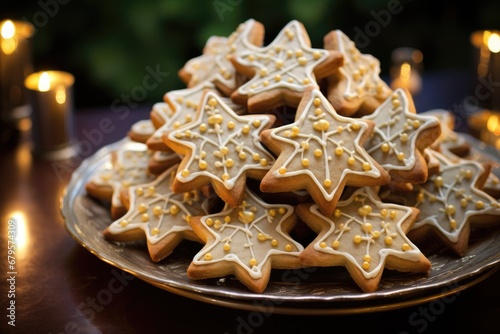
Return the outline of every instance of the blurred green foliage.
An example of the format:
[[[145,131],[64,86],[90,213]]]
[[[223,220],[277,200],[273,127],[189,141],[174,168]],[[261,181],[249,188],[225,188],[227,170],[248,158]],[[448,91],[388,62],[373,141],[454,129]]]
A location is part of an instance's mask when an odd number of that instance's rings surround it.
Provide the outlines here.
[[[411,46],[423,50],[425,70],[456,68],[465,68],[470,65],[471,50],[469,35],[474,29],[499,28],[500,1],[481,0],[470,2],[416,0],[356,0],[352,1],[302,0],[279,1],[259,0],[142,0],[66,0],[61,4],[55,0],[32,1],[28,4],[6,0],[2,5],[1,18],[23,19],[34,23],[38,30],[33,39],[35,69],[57,69],[69,71],[76,75],[75,92],[77,106],[90,106],[108,104],[142,83],[147,67],[155,68],[158,64],[162,71],[171,73],[157,89],[149,92],[144,102],[161,102],[164,92],[185,87],[177,76],[177,72],[187,60],[200,54],[207,39],[213,35],[227,36],[242,22],[249,18],[253,18],[263,23],[266,29],[266,43],[270,42],[283,26],[292,19],[297,19],[305,25],[314,47],[321,47],[323,36],[332,29],[340,29],[353,39],[357,31],[366,31],[370,22],[378,22],[380,29],[361,50],[380,59],[383,75],[388,73],[391,50],[401,46]],[[390,4],[399,6],[400,12],[385,18],[382,24],[376,18],[386,13]],[[48,20],[42,26],[40,13],[45,13]]]

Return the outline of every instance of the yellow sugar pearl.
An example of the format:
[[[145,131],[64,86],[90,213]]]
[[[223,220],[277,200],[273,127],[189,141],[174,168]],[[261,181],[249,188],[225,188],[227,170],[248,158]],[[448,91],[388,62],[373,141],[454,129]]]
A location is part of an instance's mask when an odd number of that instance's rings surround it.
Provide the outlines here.
[[[149,220],[149,215],[147,213],[143,213],[141,216],[141,221],[144,222],[148,222]]]
[[[253,267],[257,265],[258,263],[256,259],[252,258],[251,260],[250,258],[249,265],[251,267]]]
[[[279,243],[278,242],[276,239],[273,239],[271,242],[271,246],[276,247],[277,247]]]
[[[354,80],[357,81],[362,78],[361,77],[361,76],[359,71],[355,70],[356,71],[353,71],[352,75]]]
[[[206,253],[204,257],[205,260],[207,261],[211,261],[213,257],[212,257],[211,253]]]
[[[153,228],[151,231],[151,235],[155,236],[153,235],[158,235],[159,233],[159,229],[157,228]]]
[[[372,211],[373,210],[371,206],[367,205],[364,205],[358,209],[358,215],[359,215],[363,217],[368,216]]]
[[[291,58],[292,57],[294,53],[293,54],[293,50],[287,50],[286,54],[288,58]]]
[[[213,225],[216,230],[219,230],[222,226],[222,222],[218,219],[217,218],[214,222],[214,225]]]
[[[342,133],[344,129],[342,126],[338,126],[337,128],[337,132],[340,133]]]
[[[206,151],[201,151],[200,153],[200,157],[203,158],[207,157],[206,156]]]
[[[230,168],[231,167],[235,164],[234,163],[233,159],[229,158],[225,161],[225,163],[226,167]]]
[[[190,173],[188,169],[183,169],[181,172],[181,176],[184,177],[186,177],[190,175]]]
[[[318,158],[322,156],[323,154],[322,150],[320,149],[315,149],[314,152],[314,156]]]
[[[468,204],[468,202],[466,198],[462,198],[460,202],[461,207],[465,208]]]
[[[267,80],[266,80],[262,82],[262,84],[265,88],[266,87],[269,85],[269,81]]]
[[[222,178],[222,180],[226,181],[230,179],[230,175],[228,173],[224,173],[221,178]]]
[[[364,223],[362,226],[362,230],[366,233],[370,233],[371,232],[373,227],[371,223]]]
[[[362,263],[362,267],[364,270],[368,270],[370,267],[370,266],[369,262],[366,262],[366,261]]]
[[[322,248],[326,248],[327,246],[328,245],[324,242],[321,242],[319,246]]]
[[[331,247],[334,249],[338,249],[340,245],[340,242],[337,240],[336,240],[332,242]]]
[[[282,215],[284,215],[287,211],[288,210],[284,207],[280,207],[278,210],[278,212]]]
[[[260,155],[257,153],[253,153],[252,157],[254,161],[259,161],[260,159]]]
[[[260,160],[260,165],[265,167],[266,166],[268,165],[268,160],[263,158],[261,159]]]
[[[353,122],[350,127],[352,130],[356,131],[360,129],[361,125],[357,122]]]
[[[178,206],[176,205],[172,205],[169,210],[170,214],[174,215],[178,214],[180,210]]]
[[[240,159],[245,160],[247,158],[247,154],[243,151],[240,151],[238,155]]]
[[[281,81],[282,77],[280,76],[282,75],[276,74],[274,78],[274,81],[277,82]]]
[[[293,83],[294,81],[294,79],[290,77],[291,78],[289,78],[286,80],[290,83]]]
[[[337,148],[336,146],[334,153],[335,151],[335,155],[340,156],[344,153],[344,149],[342,147],[338,146]]]
[[[261,233],[259,233],[257,237],[259,241],[263,242],[263,241],[267,240],[267,238],[265,234]]]
[[[154,207],[153,210],[153,214],[157,216],[160,216],[163,212],[163,210],[161,206],[158,205]]]
[[[307,78],[304,78],[302,81],[302,82],[304,85],[308,85],[310,82],[311,81]]]
[[[329,179],[325,179],[323,182],[324,187],[330,187],[332,185],[332,181]]]
[[[450,229],[455,230],[457,227],[457,221],[455,219],[451,219],[449,222]]]
[[[252,125],[256,128],[258,128],[261,124],[261,120],[259,119],[255,119],[252,123]]]
[[[298,60],[299,65],[304,66],[307,64],[307,58],[303,57],[299,57]]]
[[[421,192],[417,195],[417,202],[422,202],[425,198],[424,194]]]
[[[362,239],[360,235],[356,235],[353,237],[353,241],[356,245],[357,244],[361,243]]]
[[[226,244],[228,243],[224,244],[223,249],[225,252],[229,252],[231,248],[230,244]]]
[[[370,171],[372,168],[373,167],[369,164],[371,163],[365,162],[363,164],[363,170],[366,171]]]
[[[403,161],[405,159],[405,155],[404,152],[400,152],[397,154],[397,158],[399,161]]]
[[[455,206],[450,204],[451,205],[447,205],[445,209],[445,213],[448,215],[454,215],[456,211],[456,210]]]
[[[401,248],[403,252],[404,251],[408,251],[411,250],[411,246],[409,244],[405,243],[404,243]]]
[[[479,210],[484,208],[485,206],[484,202],[480,200],[478,200],[475,204],[476,209],[478,209]]]
[[[304,141],[303,140],[300,144],[301,147],[305,150],[309,149],[309,142]]]
[[[129,223],[129,221],[125,219],[121,221],[120,224],[121,227],[126,227]]]
[[[284,65],[284,61],[281,59],[279,59],[275,61],[275,66],[277,69],[281,69]]]
[[[279,168],[278,172],[280,172],[278,173],[282,175],[286,174],[287,169],[285,167],[281,167],[282,168]]]
[[[250,127],[248,125],[244,125],[241,130],[243,134],[249,134],[250,130]]]
[[[136,187],[135,192],[137,196],[142,196],[144,193],[144,189],[141,187],[137,188]]]
[[[275,217],[276,215],[276,210],[274,209],[269,209],[268,213],[269,213],[270,216]]]
[[[313,123],[313,128],[318,131],[324,131],[328,130],[328,129],[330,125],[328,121],[323,119],[322,119],[318,121]]]
[[[302,166],[304,167],[308,167],[309,165],[309,159],[305,158],[304,157],[301,161]]]
[[[211,107],[215,107],[217,104],[217,100],[214,98],[210,98],[208,102],[208,103]]]
[[[385,244],[387,245],[391,245],[393,241],[392,237],[390,236],[386,236],[384,239]]]
[[[421,125],[420,121],[418,120],[414,120],[412,124],[413,128],[416,129],[420,127]]]
[[[198,165],[201,170],[205,170],[208,166],[208,163],[206,161],[202,160],[200,160],[198,164]]]
[[[473,175],[472,171],[470,170],[466,170],[464,176],[466,179],[471,179]]]
[[[363,257],[363,261],[368,262],[372,261],[371,260],[371,256],[369,254],[365,254]]]
[[[229,121],[227,124],[227,128],[231,130],[235,128],[235,123],[233,121]]]
[[[352,165],[351,166],[355,164],[355,158],[352,156],[350,156],[347,161],[348,165]]]
[[[295,56],[298,57],[302,57],[303,55],[303,50],[301,49],[296,49],[295,52]]]
[[[444,184],[444,180],[441,176],[437,176],[434,180],[433,182],[435,186],[439,188],[443,186]]]
[[[255,55],[251,54],[247,57],[247,60],[252,62],[253,61],[255,60]]]
[[[138,207],[138,211],[141,213],[143,213],[147,212],[148,208],[148,205],[144,203],[140,203]]]
[[[313,54],[313,58],[314,60],[318,60],[321,56],[321,53],[318,51],[314,51]]]
[[[385,209],[381,209],[380,212],[381,217],[386,217],[388,213],[387,209],[383,208]]]
[[[225,156],[226,155],[230,152],[229,151],[228,147],[224,146],[222,147],[220,147],[220,152],[223,153],[221,154]]]
[[[285,246],[285,251],[290,252],[294,249],[293,248],[292,245],[288,244]]]
[[[334,211],[334,216],[337,218],[341,216],[342,213],[341,210],[337,209]]]
[[[389,216],[391,219],[395,219],[397,215],[397,212],[395,210],[391,210],[389,214]]]
[[[259,70],[259,75],[261,76],[265,76],[269,73],[268,72],[267,68],[263,68]]]
[[[401,104],[399,99],[397,99],[397,95],[396,97],[393,97],[392,102],[392,106],[395,108],[399,107],[400,105]]]
[[[404,143],[408,141],[408,135],[407,133],[403,133],[400,135],[400,139],[402,143]]]
[[[390,148],[389,144],[388,143],[384,143],[383,145],[382,143],[381,150],[382,152],[387,153],[389,152]]]
[[[224,219],[225,224],[226,223],[230,223],[231,221],[231,217],[229,216],[225,216]]]
[[[376,239],[380,236],[380,231],[373,231],[372,233],[372,237]]]
[[[212,218],[207,218],[205,222],[207,226],[211,227],[212,225],[213,227],[213,222]]]
[[[300,128],[296,126],[293,126],[291,130],[291,137],[293,138],[297,136],[298,136],[299,132],[300,132]]]
[[[321,101],[320,98],[314,98],[313,103],[315,107],[319,107],[321,105]]]

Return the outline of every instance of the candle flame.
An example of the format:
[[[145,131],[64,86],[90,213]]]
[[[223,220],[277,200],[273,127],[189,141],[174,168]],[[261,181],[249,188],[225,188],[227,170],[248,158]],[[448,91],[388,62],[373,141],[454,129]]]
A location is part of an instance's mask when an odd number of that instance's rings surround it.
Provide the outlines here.
[[[38,84],[38,90],[42,92],[46,92],[46,91],[50,90],[50,77],[48,73],[47,72],[43,72],[40,76]]]
[[[401,66],[400,71],[400,79],[404,82],[409,82],[411,74],[411,65],[407,63],[403,63]]]
[[[500,35],[496,33],[493,33],[489,36],[488,41],[488,47],[491,52],[496,53],[500,52]]]
[[[497,136],[500,135],[500,120],[498,116],[494,114],[490,116],[487,121],[487,129],[492,133]]]
[[[61,86],[57,87],[55,98],[57,103],[60,104],[64,104],[66,100],[66,93],[65,88],[64,86]]]
[[[12,38],[15,34],[15,26],[11,20],[6,20],[2,25],[1,31],[1,35],[4,39],[8,39]]]

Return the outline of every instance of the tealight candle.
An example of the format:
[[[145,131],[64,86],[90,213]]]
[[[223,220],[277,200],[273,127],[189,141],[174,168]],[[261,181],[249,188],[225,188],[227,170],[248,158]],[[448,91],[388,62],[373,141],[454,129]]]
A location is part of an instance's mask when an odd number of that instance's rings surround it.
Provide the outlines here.
[[[31,24],[24,22],[8,20],[0,21],[0,130],[0,144],[7,142],[13,134],[20,120],[29,116],[29,109],[27,106],[26,91],[23,84],[26,76],[33,72],[32,66],[31,43],[30,39],[34,32],[34,28]]]
[[[29,92],[29,98],[32,109],[32,140],[34,153],[46,159],[55,160],[65,159],[74,155],[75,151],[73,145],[73,90],[74,76],[66,72],[56,71],[47,71],[34,73],[28,76],[25,81],[25,85]]]

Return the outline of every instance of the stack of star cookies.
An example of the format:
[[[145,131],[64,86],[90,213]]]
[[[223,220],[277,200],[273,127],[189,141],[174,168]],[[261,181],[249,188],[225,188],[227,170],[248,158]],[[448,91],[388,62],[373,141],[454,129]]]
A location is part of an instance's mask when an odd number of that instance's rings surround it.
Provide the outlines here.
[[[385,268],[422,275],[429,272],[431,263],[416,244],[430,235],[435,235],[450,249],[462,256],[466,251],[471,226],[491,223],[500,216],[500,204],[482,189],[489,176],[489,167],[454,155],[453,126],[443,120],[445,113],[417,113],[410,93],[403,89],[392,90],[380,77],[380,63],[375,57],[361,53],[343,32],[335,30],[325,35],[323,47],[313,49],[305,27],[298,21],[290,21],[268,45],[264,45],[264,25],[250,18],[227,37],[215,36],[209,38],[201,55],[188,61],[178,73],[187,88],[167,92],[163,101],[154,105],[148,119],[133,125],[124,143],[113,155],[106,167],[96,172],[87,185],[88,195],[112,202],[112,224],[103,232],[106,240],[121,242],[145,240],[152,261],[162,261],[185,239],[201,244],[186,273],[192,279],[206,279],[233,275],[252,291],[260,293],[266,289],[272,269],[291,269],[309,266],[344,266],[360,288],[367,293],[377,290]]]

